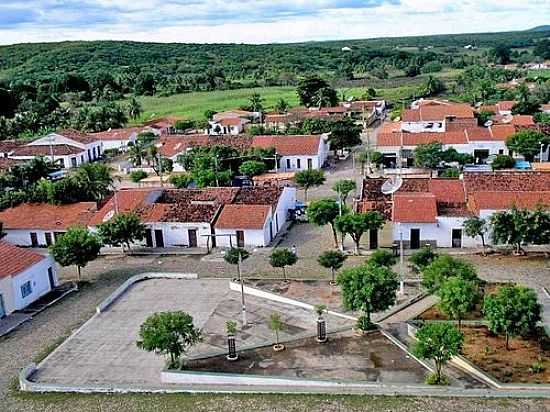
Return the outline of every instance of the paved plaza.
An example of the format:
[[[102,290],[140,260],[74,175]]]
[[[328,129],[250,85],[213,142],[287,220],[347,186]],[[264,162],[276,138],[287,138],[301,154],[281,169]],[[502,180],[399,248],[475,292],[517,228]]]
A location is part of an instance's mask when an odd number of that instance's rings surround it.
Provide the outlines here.
[[[139,387],[161,387],[160,373],[166,363],[164,357],[138,349],[136,343],[140,326],[147,317],[155,312],[181,310],[191,314],[197,327],[203,329],[204,341],[190,352],[190,356],[219,353],[226,350],[225,321],[232,320],[241,321],[241,309],[240,294],[229,290],[229,280],[209,279],[195,280],[173,279],[150,279],[135,284],[104,312],[94,317],[66,342],[50,355],[31,378],[35,382],[66,385]],[[316,330],[316,315],[311,311],[266,300],[247,296],[248,327],[237,334],[238,345],[249,346],[269,344],[273,342],[273,333],[268,329],[267,321],[272,312],[280,313],[285,326],[281,336],[282,341],[313,334]],[[328,316],[329,329],[351,327],[352,321]]]

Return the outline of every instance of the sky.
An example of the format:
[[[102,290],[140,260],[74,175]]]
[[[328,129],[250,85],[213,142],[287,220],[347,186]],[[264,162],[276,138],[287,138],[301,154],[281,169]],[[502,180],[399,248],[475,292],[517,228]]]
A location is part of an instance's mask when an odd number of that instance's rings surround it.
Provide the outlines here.
[[[79,0],[0,0],[0,44],[70,40],[125,40],[157,42],[218,43],[261,43],[370,38],[377,37],[453,33],[487,32],[521,30],[550,23],[550,0],[292,0]]]

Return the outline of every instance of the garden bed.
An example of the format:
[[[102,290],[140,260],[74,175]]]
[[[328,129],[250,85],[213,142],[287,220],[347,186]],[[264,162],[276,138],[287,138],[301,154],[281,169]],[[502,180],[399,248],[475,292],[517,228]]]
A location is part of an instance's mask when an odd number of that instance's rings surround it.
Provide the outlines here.
[[[378,382],[423,383],[426,372],[424,368],[377,331],[363,336],[356,336],[351,332],[343,332],[330,335],[327,343],[319,345],[314,338],[304,338],[285,343],[287,349],[276,353],[270,345],[240,352],[238,361],[227,361],[224,355],[189,361],[184,369],[195,372],[211,372],[311,379],[328,379]]]
[[[482,320],[483,318],[482,310],[484,297],[486,295],[494,293],[500,288],[506,285],[506,283],[488,283],[481,287],[481,296],[479,302],[475,306],[474,310],[465,315],[463,320],[468,321]],[[430,308],[419,315],[416,319],[426,321],[449,320],[448,316],[441,312],[437,304]]]
[[[329,281],[321,280],[292,280],[287,282],[276,280],[252,279],[248,279],[244,282],[248,286],[269,292],[291,299],[314,305],[323,304],[327,306],[329,310],[342,313],[347,313],[353,315],[357,313],[346,311],[343,306],[340,288],[338,285],[330,285]],[[419,283],[411,283],[405,282],[405,295],[398,295],[396,305],[409,300],[418,295],[422,292]]]
[[[506,350],[504,336],[496,336],[490,332],[488,328],[484,326],[477,327],[462,327],[465,338],[463,353],[464,357],[475,364],[479,368],[488,373],[503,383],[525,383],[550,384],[550,340],[542,329],[538,329],[537,336],[525,338],[511,338],[509,344],[511,350]],[[538,372],[532,371],[533,363],[542,362],[543,371]]]

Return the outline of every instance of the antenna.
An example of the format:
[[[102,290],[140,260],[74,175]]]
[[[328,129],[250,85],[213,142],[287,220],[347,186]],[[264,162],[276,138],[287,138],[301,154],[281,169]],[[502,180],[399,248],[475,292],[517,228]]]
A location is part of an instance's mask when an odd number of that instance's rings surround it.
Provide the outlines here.
[[[395,176],[385,181],[381,188],[382,193],[388,195],[392,194],[398,191],[401,187],[403,183],[403,180],[401,176]]]

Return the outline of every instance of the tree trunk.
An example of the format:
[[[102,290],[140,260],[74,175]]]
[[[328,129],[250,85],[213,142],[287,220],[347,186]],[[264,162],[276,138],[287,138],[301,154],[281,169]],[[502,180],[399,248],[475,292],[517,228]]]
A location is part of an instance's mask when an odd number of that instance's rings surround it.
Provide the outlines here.
[[[276,338],[276,345],[279,345],[279,335],[278,330],[275,330]]]
[[[307,203],[308,198],[307,193],[307,188],[304,188],[304,203],[308,204]]]
[[[285,266],[282,267],[284,279],[285,283],[287,280],[286,270]]]
[[[346,235],[345,233],[341,233],[341,251],[343,252],[345,250],[344,243]]]
[[[81,267],[77,265],[77,282],[80,283],[81,281]]]
[[[436,369],[436,378],[438,383],[441,383],[441,373],[442,365],[440,361],[436,360],[435,359]]]
[[[459,317],[458,322],[458,329],[461,330],[461,320]]]
[[[505,344],[506,350],[510,350],[509,345],[509,336],[508,332],[506,332],[505,337]]]
[[[332,230],[334,243],[334,247],[337,248],[338,246],[338,241],[337,232],[335,227],[333,223],[331,223],[331,228]]]
[[[358,257],[359,255],[360,240],[359,238],[357,239],[353,238],[355,245],[355,253]]]
[[[335,269],[333,268],[331,268],[331,283],[333,283],[334,285],[335,281]]]

